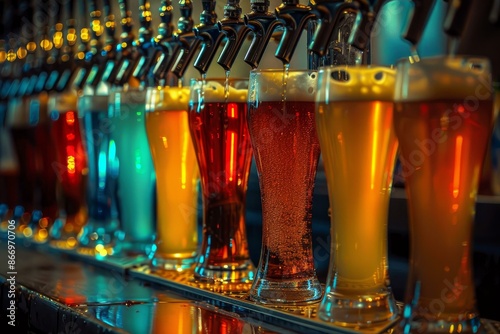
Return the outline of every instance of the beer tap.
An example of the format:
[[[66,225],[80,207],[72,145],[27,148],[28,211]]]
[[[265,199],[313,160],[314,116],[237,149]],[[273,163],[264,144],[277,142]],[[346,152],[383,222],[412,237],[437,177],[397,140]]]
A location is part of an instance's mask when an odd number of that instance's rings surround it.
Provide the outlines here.
[[[120,59],[117,66],[118,70],[114,83],[117,85],[126,85],[132,77],[132,74],[140,59],[142,53],[135,47],[135,37],[132,31],[133,29],[133,24],[127,0],[119,0],[122,26],[121,43],[119,44],[118,51],[121,55]]]
[[[149,72],[153,63],[157,59],[159,51],[155,44],[155,40],[153,36],[153,30],[151,27],[152,18],[149,1],[145,0],[141,0],[139,4],[139,9],[141,13],[140,18],[140,26],[138,35],[138,39],[134,43],[135,47],[138,49],[141,55],[138,61],[137,65],[132,74],[139,82],[144,83],[148,78]]]
[[[36,82],[36,76],[34,76],[36,42],[35,37],[33,34],[28,33],[28,34],[25,46],[18,47],[18,53],[25,53],[25,59],[24,63],[22,67],[22,77],[17,94],[17,96],[28,96],[32,94],[34,86]],[[33,19],[35,14],[34,9],[29,2],[30,1],[26,1],[21,4],[21,16]]]
[[[348,54],[350,50],[345,50],[348,43],[349,36],[351,36],[356,14],[358,13],[360,5],[365,7],[365,11],[368,12],[368,6],[366,6],[366,1],[354,1],[346,2],[343,0],[317,0],[312,2],[312,11],[317,15],[317,25],[309,44],[309,50],[314,54],[320,57],[330,59],[325,63],[332,64],[349,64],[354,62]],[[319,64],[315,63],[309,66],[315,68]],[[366,13],[364,17],[369,17]]]
[[[88,21],[86,15],[81,15],[81,20],[80,18],[79,25],[80,31],[79,36],[80,42],[76,50],[74,57],[74,63],[77,69],[76,72],[76,76],[73,82],[73,87],[78,90],[82,90],[85,84],[86,83],[92,67],[91,61],[85,57],[90,53],[89,43],[91,35],[90,33]],[[80,5],[79,9],[81,13],[87,13],[87,1],[77,1]]]
[[[73,60],[75,54],[75,50],[77,38],[76,20],[74,14],[74,1],[67,1],[66,14],[67,18],[66,25],[66,32],[64,42],[62,49],[59,63],[61,68],[61,74],[57,83],[55,87],[56,91],[61,92],[67,89],[70,85],[72,77],[76,72],[77,74],[77,69]]]
[[[174,25],[172,24],[173,10],[172,4],[170,0],[162,0],[160,8],[160,16],[161,22],[158,31],[158,35],[155,39],[154,43],[159,55],[157,58],[152,71],[153,78],[156,84],[163,85],[167,79],[169,74],[169,70],[173,61],[173,56],[176,52],[176,43],[173,42],[172,37],[173,37]]]
[[[465,26],[465,25],[472,1],[473,0],[451,0],[445,17],[444,24],[444,29],[447,34],[452,37],[456,38],[460,37]]]
[[[257,68],[268,44],[276,28],[280,26],[281,22],[276,19],[275,13],[268,11],[270,0],[251,0],[251,13],[244,15],[244,21],[248,28],[253,31],[253,38],[249,48],[243,60],[253,68]]]
[[[47,60],[49,75],[46,82],[44,87],[46,91],[50,91],[54,90],[57,83],[61,74],[59,66],[59,59],[64,40],[62,13],[61,9],[62,5],[56,2],[52,2],[51,5],[56,6],[54,20],[51,31],[52,42],[50,47],[50,51]]]
[[[283,0],[283,3],[275,9],[276,17],[283,25],[284,31],[276,51],[275,56],[285,64],[289,64],[302,33],[305,28],[308,21],[314,19],[315,16],[310,6],[306,5],[300,4],[298,0]]]
[[[424,30],[429,18],[435,3],[435,0],[413,0],[414,6],[412,11],[409,16],[409,22],[406,31],[403,36],[404,38],[412,44],[415,50],[422,36]],[[415,54],[416,50],[413,51]]]
[[[494,0],[491,10],[489,18],[489,21],[493,24],[498,25],[496,26],[500,25],[500,0]]]
[[[101,52],[103,45],[100,37],[102,33],[101,16],[101,11],[97,7],[97,0],[89,0],[88,4],[90,12],[91,23],[90,21],[91,32],[91,36],[89,44],[90,49],[86,55],[86,58],[90,61],[91,65],[90,72],[85,83],[85,84],[90,86],[94,88],[100,83],[103,70],[101,70],[106,61],[105,57]]]
[[[191,0],[179,0],[181,15],[178,24],[178,31],[173,33],[173,41],[178,44],[177,52],[173,55],[174,61],[171,72],[178,78],[182,77],[187,67],[189,62],[192,58],[194,53],[198,48],[201,42],[199,38],[198,39],[193,31],[194,23],[192,17],[193,6]]]
[[[9,40],[10,47],[6,59],[10,61],[10,73],[11,81],[9,90],[8,95],[9,98],[15,98],[21,96],[20,92],[22,92],[21,85],[23,82],[23,67],[25,63],[26,59],[26,50],[24,47],[23,38],[20,38],[22,29],[17,29],[18,34],[11,37]],[[20,6],[19,9],[25,10],[25,6]],[[23,13],[18,14],[23,16]]]
[[[102,51],[105,55],[106,58],[105,63],[101,71],[103,71],[102,75],[100,80],[112,84],[117,74],[117,70],[118,66],[116,65],[117,59],[117,50],[118,46],[117,40],[115,36],[115,21],[110,0],[103,0],[103,8],[105,19],[104,18],[105,23],[104,23],[106,35],[106,40],[103,47]]]
[[[249,27],[245,25],[243,18],[241,16],[242,11],[239,5],[240,0],[228,0],[228,2],[224,8],[224,19],[218,22],[219,29],[226,35],[227,41],[221,53],[217,62],[227,71],[230,70],[247,34],[252,31]]]
[[[348,44],[356,48],[361,51],[366,55],[370,41],[371,33],[378,14],[381,8],[386,1],[387,0],[372,0],[368,1],[364,0],[355,0],[358,4],[359,12],[361,19],[356,22],[353,26],[351,34],[349,38]]]
[[[224,34],[220,32],[219,28],[216,24],[217,19],[217,15],[215,11],[216,2],[212,0],[202,0],[203,11],[200,15],[200,25],[195,26],[193,30],[197,38],[201,40],[202,47],[194,63],[194,67],[202,74],[206,73],[212,61],[219,46],[224,38]]]

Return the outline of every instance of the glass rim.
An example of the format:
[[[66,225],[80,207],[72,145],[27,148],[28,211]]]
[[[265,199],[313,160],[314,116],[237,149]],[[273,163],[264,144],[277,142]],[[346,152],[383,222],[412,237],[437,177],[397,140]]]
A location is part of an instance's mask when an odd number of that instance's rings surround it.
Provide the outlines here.
[[[255,73],[283,73],[286,71],[282,68],[268,68],[264,69],[254,69],[250,70],[250,74]],[[291,73],[305,73],[318,72],[318,70],[314,69],[290,69],[286,72]]]
[[[396,61],[395,65],[404,64],[423,64],[430,63],[441,60],[451,60],[473,61],[484,62],[490,66],[491,62],[489,58],[487,57],[480,56],[468,54],[460,54],[458,55],[438,55],[426,57],[419,58],[419,61],[410,60],[411,56],[401,58]]]
[[[360,69],[383,69],[396,70],[396,66],[394,65],[386,65],[368,64],[364,64],[362,65],[326,65],[318,67],[318,72],[332,69],[339,70]]]
[[[203,81],[207,82],[211,81],[222,82],[230,81],[228,82],[242,81],[246,81],[250,80],[248,78],[240,77],[209,77],[205,78],[190,78],[190,83],[195,82],[203,82]],[[188,87],[190,86],[186,86],[184,87]]]

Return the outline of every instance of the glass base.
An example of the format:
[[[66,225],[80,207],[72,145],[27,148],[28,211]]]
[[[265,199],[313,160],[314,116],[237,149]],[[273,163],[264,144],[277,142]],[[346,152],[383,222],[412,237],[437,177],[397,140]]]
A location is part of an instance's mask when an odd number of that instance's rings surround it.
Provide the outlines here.
[[[264,279],[256,279],[249,294],[251,300],[264,304],[293,305],[307,305],[319,301],[322,296],[322,288],[320,283],[316,277],[312,279],[298,280],[276,281]]]
[[[105,222],[89,220],[87,224],[83,227],[78,235],[78,252],[86,255],[102,257],[113,255],[114,251],[116,238],[115,238],[114,234],[117,230],[118,224],[118,220],[110,220]]]
[[[192,257],[180,258],[167,258],[155,255],[153,258],[151,263],[154,268],[159,269],[170,271],[172,270],[178,272],[187,270],[193,268],[195,263],[196,258],[194,253]]]
[[[375,294],[361,295],[350,295],[348,296],[333,292],[329,292],[324,296],[318,311],[319,318],[325,321],[332,322],[342,326],[367,326],[379,322],[394,320],[397,316],[397,306],[392,293],[389,289]]]
[[[452,321],[429,319],[424,316],[419,317],[417,316],[410,319],[403,319],[394,329],[394,333],[471,333],[478,333],[483,332],[479,316],[476,314],[467,319]]]
[[[197,266],[194,271],[194,279],[200,282],[215,283],[248,283],[253,281],[255,273],[255,268],[250,260],[247,260],[237,266],[235,266],[230,264],[221,266]]]

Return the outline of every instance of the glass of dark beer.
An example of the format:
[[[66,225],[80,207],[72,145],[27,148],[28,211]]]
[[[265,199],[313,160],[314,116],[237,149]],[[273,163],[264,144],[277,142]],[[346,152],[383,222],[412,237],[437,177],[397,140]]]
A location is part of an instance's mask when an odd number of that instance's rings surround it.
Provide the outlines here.
[[[248,80],[224,79],[209,79],[205,80],[192,80],[188,119],[191,134],[200,170],[203,205],[203,232],[201,249],[196,261],[195,278],[203,282],[248,283],[253,279],[253,266],[249,256],[246,232],[245,209],[245,202],[252,152],[247,125],[247,104]]]
[[[261,255],[257,273],[250,292],[250,299],[267,304],[303,304],[319,301],[322,294],[322,288],[315,271],[312,246],[312,198],[317,165],[320,151],[315,122],[315,96],[317,76],[317,71],[290,70],[286,72],[282,70],[253,70],[250,75],[250,83],[248,103],[249,109],[249,129],[259,177],[262,203],[263,225],[263,235]]]
[[[397,312],[395,301],[389,285],[387,254],[387,233],[388,213],[393,171],[397,148],[397,140],[392,126],[395,71],[385,67],[324,67],[319,70],[316,117],[317,126],[327,181],[331,213],[331,249],[329,270],[325,292],[318,312],[321,319],[347,326],[365,326],[395,319]]]
[[[457,56],[424,59],[415,63],[405,60],[398,62],[396,83],[394,126],[400,145],[403,174],[405,178],[409,209],[410,237],[410,268],[401,327],[406,331],[434,332],[445,333],[479,331],[480,323],[477,309],[471,261],[472,235],[476,197],[482,164],[492,130],[493,108],[493,92],[490,75],[490,65],[486,59]]]

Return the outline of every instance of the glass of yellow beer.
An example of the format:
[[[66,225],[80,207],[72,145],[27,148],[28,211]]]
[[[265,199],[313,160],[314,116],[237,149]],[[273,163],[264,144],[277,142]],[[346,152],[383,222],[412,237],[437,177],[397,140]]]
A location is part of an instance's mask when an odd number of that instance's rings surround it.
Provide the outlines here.
[[[156,175],[157,209],[157,235],[156,250],[152,262],[155,267],[170,270],[184,270],[192,266],[197,253],[198,241],[198,204],[197,206],[199,172],[188,124],[188,107],[190,91],[189,87],[160,87],[148,89],[146,99],[146,129]]]
[[[490,75],[490,65],[486,59],[470,58],[457,56],[424,59],[416,64],[404,59],[398,63],[396,81],[394,127],[399,140],[409,208],[410,240],[410,266],[405,300],[404,317],[401,326],[407,331],[451,333],[466,332],[478,332],[480,324],[477,310],[471,260],[471,241],[477,191],[483,160],[492,131],[493,109],[493,92]]]
[[[319,70],[318,87],[316,98],[316,124],[326,175],[331,212],[331,249],[329,271],[324,295],[319,308],[319,317],[324,320],[347,326],[364,326],[394,319],[398,316],[395,301],[389,285],[387,254],[387,232],[388,212],[394,164],[398,144],[393,128],[393,97],[396,71],[383,67],[324,67]]]

